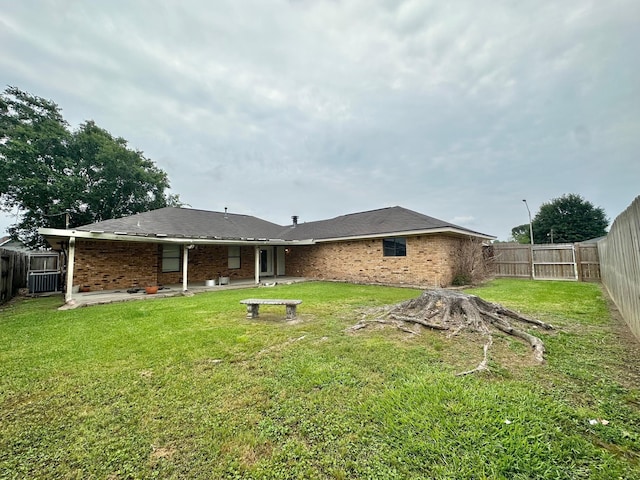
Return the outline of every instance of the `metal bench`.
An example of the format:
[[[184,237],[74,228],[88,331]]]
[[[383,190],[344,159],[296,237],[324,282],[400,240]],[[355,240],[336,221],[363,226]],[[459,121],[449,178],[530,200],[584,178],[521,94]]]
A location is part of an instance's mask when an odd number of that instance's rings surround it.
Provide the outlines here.
[[[297,305],[301,304],[303,300],[287,299],[245,299],[240,301],[241,304],[245,304],[247,307],[247,318],[257,318],[259,315],[259,305],[286,305],[286,319],[294,319],[296,316]]]

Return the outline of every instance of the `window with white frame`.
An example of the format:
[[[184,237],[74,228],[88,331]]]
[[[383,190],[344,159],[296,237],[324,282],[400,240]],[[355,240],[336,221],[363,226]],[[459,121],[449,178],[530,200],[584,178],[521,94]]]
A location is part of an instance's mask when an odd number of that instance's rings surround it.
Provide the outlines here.
[[[180,272],[180,263],[181,249],[180,245],[167,244],[162,246],[162,273],[171,272]]]
[[[228,269],[239,269],[241,266],[241,259],[240,246],[228,246]]]
[[[383,239],[383,254],[385,257],[392,256],[406,256],[406,237],[394,237],[392,238],[387,238]]]

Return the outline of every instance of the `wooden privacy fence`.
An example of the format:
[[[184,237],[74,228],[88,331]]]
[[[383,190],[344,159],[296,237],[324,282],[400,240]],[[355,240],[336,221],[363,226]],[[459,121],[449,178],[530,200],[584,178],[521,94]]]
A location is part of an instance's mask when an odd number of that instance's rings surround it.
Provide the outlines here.
[[[614,220],[609,233],[606,238],[598,242],[598,249],[602,264],[602,281],[606,289],[633,333],[640,339],[640,196],[633,201],[631,205]]]
[[[4,249],[0,249],[0,303],[4,303],[13,297],[18,291],[18,289],[26,287],[28,266],[29,266],[29,256],[25,253]]]
[[[506,277],[550,280],[599,281],[600,275],[597,244],[593,243],[527,245],[506,243],[493,244],[493,264],[496,277]]]

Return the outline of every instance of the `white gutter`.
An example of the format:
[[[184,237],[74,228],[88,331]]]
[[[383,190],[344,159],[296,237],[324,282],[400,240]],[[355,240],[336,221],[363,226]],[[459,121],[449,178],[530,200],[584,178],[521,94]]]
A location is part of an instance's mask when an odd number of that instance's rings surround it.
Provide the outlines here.
[[[123,232],[108,233],[100,231],[90,231],[44,228],[37,229],[39,234],[46,237],[74,238],[93,240],[102,240],[150,243],[206,245],[284,245],[312,245],[319,243],[395,237],[438,234],[439,233],[452,234],[489,240],[493,240],[497,237],[444,226],[443,228],[394,232],[316,239],[291,240],[258,238],[249,238],[229,239],[193,237],[170,237],[166,234],[139,234]]]
[[[493,240],[497,237],[450,227],[444,227],[442,228],[438,228],[426,230],[418,230],[382,233],[363,235],[357,235],[345,237],[339,237],[316,239],[315,243],[333,242],[342,241],[369,239],[410,236],[423,235],[428,235],[440,233],[447,233],[480,238],[488,240]]]
[[[81,239],[119,241],[147,243],[159,243],[205,245],[236,245],[240,244],[249,245],[311,245],[315,243],[313,240],[293,240],[271,239],[258,239],[254,238],[246,239],[231,239],[188,237],[170,237],[165,234],[151,234],[147,235],[137,234],[129,234],[125,232],[105,233],[106,232],[71,230],[46,228],[42,228],[37,230],[41,236],[50,237],[69,238],[73,237]]]

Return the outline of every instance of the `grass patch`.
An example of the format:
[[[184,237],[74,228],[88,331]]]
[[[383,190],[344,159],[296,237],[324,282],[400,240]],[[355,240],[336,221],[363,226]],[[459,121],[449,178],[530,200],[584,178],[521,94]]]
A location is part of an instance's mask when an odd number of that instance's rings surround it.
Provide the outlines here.
[[[440,332],[424,331],[418,338],[385,327],[346,335],[345,328],[358,322],[360,310],[419,296],[417,290],[316,282],[262,289],[217,292],[184,297],[106,305],[68,311],[56,311],[59,299],[25,299],[5,308],[0,317],[0,476],[11,478],[555,478],[640,478],[640,386],[627,365],[638,348],[618,340],[624,332],[611,318],[598,285],[557,282],[509,281],[495,281],[473,293],[557,325],[558,331],[540,333],[547,346],[547,364],[539,368],[528,364],[528,349],[515,340],[496,335],[491,374],[456,378],[453,373],[476,365],[483,341],[468,337],[449,339]],[[285,322],[283,307],[261,307],[261,319],[247,320],[240,298],[261,297],[302,298],[297,322]],[[589,419],[606,419],[611,423],[590,425]]]

